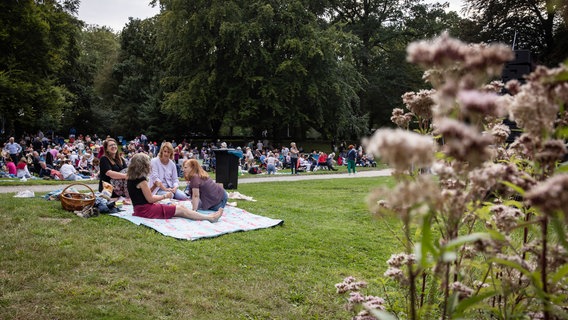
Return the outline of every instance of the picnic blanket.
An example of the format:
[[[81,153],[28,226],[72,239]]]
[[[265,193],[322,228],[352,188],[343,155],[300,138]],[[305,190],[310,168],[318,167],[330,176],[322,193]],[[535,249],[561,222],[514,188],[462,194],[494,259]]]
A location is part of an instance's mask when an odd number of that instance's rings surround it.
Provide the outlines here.
[[[283,224],[283,220],[273,219],[253,214],[242,209],[228,206],[225,207],[223,215],[215,224],[207,221],[198,221],[175,217],[171,219],[150,219],[132,216],[133,208],[131,205],[124,205],[121,212],[110,214],[110,215],[125,219],[137,225],[143,225],[151,228],[167,236],[170,236],[178,239],[193,240],[204,238],[216,237],[224,234],[242,231],[246,231],[272,227]],[[191,208],[191,204],[189,201],[179,202]]]

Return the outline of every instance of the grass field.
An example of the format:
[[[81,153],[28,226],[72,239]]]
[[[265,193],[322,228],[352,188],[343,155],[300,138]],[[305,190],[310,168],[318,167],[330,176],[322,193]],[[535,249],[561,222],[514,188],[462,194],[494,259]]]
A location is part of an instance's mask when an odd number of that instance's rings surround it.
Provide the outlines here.
[[[349,275],[373,283],[386,269],[386,259],[401,248],[386,226],[397,227],[396,220],[373,217],[368,211],[365,199],[370,190],[380,185],[394,184],[390,177],[240,184],[238,191],[259,200],[255,202],[238,201],[238,206],[256,214],[284,220],[284,224],[275,228],[230,234],[215,238],[191,242],[174,239],[115,217],[106,216],[84,219],[62,210],[59,202],[47,201],[37,197],[32,199],[12,198],[13,194],[0,194],[0,319],[349,319],[352,315],[343,309],[345,297],[336,295],[334,285]],[[379,294],[379,286],[371,286],[370,294]]]

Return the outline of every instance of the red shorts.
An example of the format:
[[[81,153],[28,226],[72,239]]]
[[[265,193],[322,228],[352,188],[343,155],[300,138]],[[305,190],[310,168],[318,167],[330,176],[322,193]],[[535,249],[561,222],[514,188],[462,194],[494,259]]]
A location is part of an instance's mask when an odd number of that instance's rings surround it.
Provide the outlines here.
[[[175,214],[176,206],[172,205],[168,205],[156,203],[149,204],[139,205],[134,206],[134,211],[133,215],[140,217],[154,219],[168,219],[172,218]]]

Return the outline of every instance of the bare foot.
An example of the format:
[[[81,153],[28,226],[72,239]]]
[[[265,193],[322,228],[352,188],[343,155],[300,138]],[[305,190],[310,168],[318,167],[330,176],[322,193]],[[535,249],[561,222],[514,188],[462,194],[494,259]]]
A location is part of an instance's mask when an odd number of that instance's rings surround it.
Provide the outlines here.
[[[220,208],[219,210],[214,213],[210,215],[209,216],[210,219],[208,220],[211,222],[217,222],[222,215],[223,213],[223,208]]]

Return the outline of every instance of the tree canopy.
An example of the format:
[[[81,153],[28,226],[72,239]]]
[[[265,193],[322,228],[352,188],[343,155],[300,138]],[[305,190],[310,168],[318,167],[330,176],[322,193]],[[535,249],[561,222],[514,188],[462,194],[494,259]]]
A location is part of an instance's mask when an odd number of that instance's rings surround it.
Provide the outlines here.
[[[75,16],[81,0],[19,1],[11,0],[0,3],[0,103],[0,115],[5,136],[41,129],[64,133],[72,127],[99,134],[132,137],[143,132],[155,137],[173,138],[193,135],[258,137],[265,129],[273,139],[304,139],[310,130],[328,139],[358,138],[376,128],[389,125],[390,111],[400,105],[402,93],[423,88],[422,71],[407,63],[405,49],[410,42],[435,36],[445,30],[465,41],[501,41],[531,50],[543,61],[553,65],[566,58],[565,46],[568,42],[565,20],[567,9],[565,1],[547,0],[466,0],[467,19],[447,10],[447,4],[427,4],[420,0],[250,0],[214,1],[154,0],[149,2],[160,7],[160,14],[148,19],[131,19],[119,34],[104,26],[87,26]]]
[[[541,63],[556,65],[566,57],[566,45],[568,45],[568,31],[564,14],[568,9],[568,2],[561,0],[518,0],[514,1],[502,0],[465,0],[466,12],[469,18],[479,26],[479,31],[477,41],[494,42],[501,42],[515,45],[515,49],[528,49],[536,55]]]

